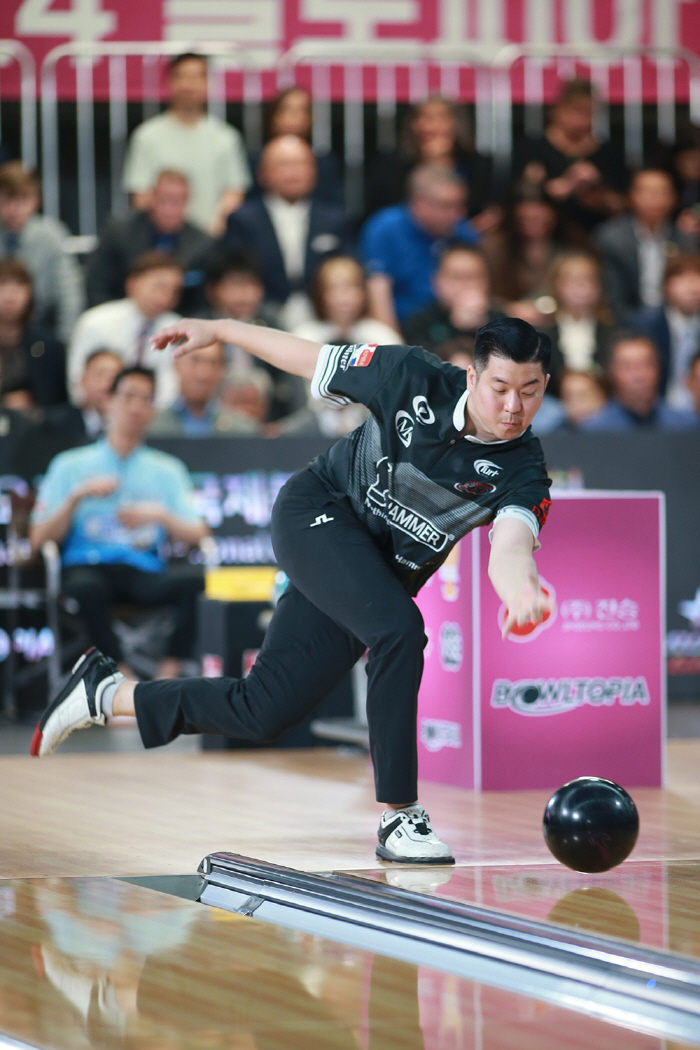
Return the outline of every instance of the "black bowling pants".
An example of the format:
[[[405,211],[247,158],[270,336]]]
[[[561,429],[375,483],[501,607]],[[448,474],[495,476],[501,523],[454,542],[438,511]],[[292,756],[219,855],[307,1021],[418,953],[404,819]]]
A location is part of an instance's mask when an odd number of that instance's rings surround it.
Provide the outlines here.
[[[371,536],[354,513],[348,499],[334,500],[319,480],[308,468],[293,477],[281,490],[272,512],[272,540],[277,560],[291,581],[277,606],[255,665],[246,679],[214,678],[186,679],[137,684],[134,707],[145,747],[161,746],[183,733],[212,733],[257,742],[271,741],[304,719],[346,675],[364,651],[368,650],[368,723],[378,802],[411,804],[417,797],[416,709],[426,640],[421,613],[382,557]]]

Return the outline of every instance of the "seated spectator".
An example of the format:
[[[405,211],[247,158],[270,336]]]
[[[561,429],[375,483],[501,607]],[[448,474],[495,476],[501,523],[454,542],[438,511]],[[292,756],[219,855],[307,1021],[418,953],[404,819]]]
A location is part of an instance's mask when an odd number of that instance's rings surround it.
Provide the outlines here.
[[[51,409],[45,415],[44,430],[49,441],[59,442],[60,448],[55,448],[55,453],[96,439],[104,433],[107,409],[114,380],[124,366],[121,356],[108,349],[99,347],[88,356],[78,383],[78,398],[76,404],[64,404]]]
[[[465,370],[474,364],[474,338],[469,336],[457,336],[434,346],[431,351],[442,360],[450,363]]]
[[[558,100],[550,110],[549,119],[543,135],[537,138],[523,137],[515,144],[512,175],[515,180],[523,180],[544,189],[550,198],[560,204],[565,217],[586,231],[605,219],[624,211],[627,176],[623,155],[612,141],[600,141],[593,131],[595,100],[590,81],[576,78],[564,84]]]
[[[40,183],[34,172],[24,169],[19,161],[11,161],[0,168],[0,257],[22,261],[31,276],[33,291],[32,323],[44,328],[53,336],[65,342],[84,306],[84,292],[82,275],[76,261],[66,250],[65,243],[68,231],[61,223],[49,217],[37,214],[40,203]]]
[[[130,142],[124,168],[123,188],[133,195],[133,204],[138,209],[146,211],[159,173],[167,169],[181,172],[187,179],[191,190],[186,216],[193,224],[215,236],[221,236],[230,213],[239,206],[251,182],[246,153],[240,133],[229,124],[207,113],[208,87],[208,60],[202,55],[187,53],[171,59],[168,72],[169,105],[166,111],[142,123],[135,131]]]
[[[666,264],[663,289],[663,303],[657,307],[647,307],[637,313],[633,318],[635,329],[645,333],[655,342],[661,358],[661,391],[672,406],[681,410],[692,410],[692,401],[686,382],[690,362],[700,347],[700,254],[684,254],[671,257]]]
[[[173,312],[182,288],[182,270],[174,259],[159,252],[151,251],[141,256],[132,264],[126,283],[126,298],[101,304],[86,311],[79,319],[70,342],[68,357],[68,375],[72,400],[79,404],[79,382],[89,356],[96,348],[107,348],[118,354],[125,365],[142,364],[155,370],[159,381],[157,407],[164,407],[171,403],[177,395],[177,378],[173,369],[171,357],[154,350],[149,338],[162,328],[178,320],[179,316]]]
[[[473,338],[477,328],[504,315],[490,307],[490,276],[483,254],[478,247],[457,243],[446,248],[441,255],[439,265],[433,279],[434,301],[420,310],[408,316],[401,326],[408,345],[418,345],[434,353],[437,345],[462,337]]]
[[[385,208],[373,215],[363,226],[360,243],[361,259],[369,276],[368,285],[370,315],[398,331],[404,318],[434,300],[432,282],[442,250],[453,240],[474,244],[480,239],[477,231],[466,219],[467,188],[455,172],[439,165],[423,165],[414,169],[408,180],[408,203]]]
[[[225,408],[252,421],[257,432],[264,422],[269,419],[272,390],[272,381],[268,373],[260,368],[230,369],[225,377],[221,398],[221,404]]]
[[[700,128],[694,125],[690,125],[678,132],[673,150],[672,166],[677,189],[679,206],[681,213],[700,204]],[[697,228],[686,232],[700,232]],[[695,224],[697,226],[698,219],[696,215]]]
[[[405,199],[408,176],[417,165],[438,164],[454,172],[469,188],[468,208],[473,224],[482,232],[499,219],[500,210],[490,204],[489,188],[492,184],[490,160],[476,152],[465,108],[439,95],[433,95],[426,100],[412,106],[406,116],[401,130],[399,148],[391,151],[380,150],[370,168],[366,192],[366,211],[368,215],[380,209],[401,203]]]
[[[284,90],[270,102],[267,110],[265,124],[265,143],[282,136],[290,135],[301,138],[311,145],[313,115],[311,94],[301,85],[295,85]],[[343,174],[341,161],[333,151],[324,152],[314,149],[317,168],[317,182],[313,192],[314,198],[325,203],[344,207]],[[254,172],[258,169],[260,157],[259,153],[251,158],[251,167]],[[254,175],[255,183],[248,196],[260,195],[261,189]]]
[[[236,252],[214,260],[208,269],[206,283],[206,295],[209,305],[208,316],[215,318],[231,318],[251,323],[267,324],[264,300],[264,286],[258,267],[251,257],[241,252]],[[305,402],[305,388],[302,380],[255,358],[239,347],[225,345],[229,372],[233,375],[248,370],[262,370],[268,373],[272,383],[268,419],[273,422],[295,411]]]
[[[564,369],[559,374],[559,396],[566,418],[562,429],[578,430],[583,422],[601,412],[607,403],[607,393],[606,384],[602,376],[595,372],[579,371]]]
[[[258,170],[258,180],[263,191],[262,197],[248,200],[230,216],[223,244],[226,251],[250,250],[258,265],[264,281],[266,301],[277,317],[279,325],[290,330],[312,315],[308,294],[312,277],[321,262],[331,255],[349,252],[350,244],[349,229],[341,206],[326,204],[312,197],[317,181],[316,160],[309,144],[299,137],[287,135],[270,141],[263,149]]]
[[[503,226],[485,236],[483,246],[491,274],[493,295],[496,301],[508,315],[519,317],[536,326],[546,324],[548,315],[554,307],[550,277],[551,266],[556,255],[577,245],[582,239],[563,223],[558,206],[543,191],[522,182],[514,191],[508,205]]]
[[[3,380],[0,390],[0,402],[4,408],[23,415],[35,424],[41,423],[43,416],[34,399],[32,390],[27,379],[22,376],[14,380]]]
[[[177,677],[182,660],[191,656],[196,630],[196,599],[203,586],[203,574],[190,565],[185,572],[167,568],[162,546],[167,539],[196,546],[208,532],[193,505],[191,480],[183,464],[173,456],[145,447],[142,441],[154,414],[154,373],[136,365],[121,371],[114,382],[107,412],[107,436],[93,444],[63,452],[53,460],[40,487],[29,536],[35,550],[50,538],[61,545],[62,593],[75,599],[92,642],[126,671],[122,647],[110,620],[110,602],[129,602],[145,607],[172,603],[176,608],[175,626],[157,677]]]
[[[316,318],[306,322],[294,329],[294,335],[321,343],[344,343],[402,344],[400,333],[381,322],[367,315],[367,291],[365,274],[359,263],[350,256],[336,256],[322,263],[313,280],[311,292]]]
[[[630,213],[609,220],[596,229],[595,240],[603,260],[605,289],[608,302],[617,320],[627,324],[636,311],[643,307],[657,307],[662,303],[664,270],[669,256],[681,252],[692,252],[697,250],[698,245],[695,237],[679,230],[672,220],[677,202],[677,197],[672,179],[668,172],[658,169],[642,169],[633,175],[629,191]]]
[[[247,435],[259,433],[260,429],[249,415],[223,407],[218,399],[226,368],[225,352],[222,344],[218,342],[175,359],[174,366],[179,378],[180,392],[173,404],[156,415],[148,431],[149,437],[197,437]]]
[[[44,408],[67,401],[65,350],[63,345],[44,329],[32,324],[33,302],[32,280],[26,267],[17,258],[0,259],[0,359],[4,386],[20,381],[25,384],[34,405]]]
[[[620,334],[611,347],[608,378],[612,391],[612,399],[596,414],[580,422],[580,430],[621,432],[649,428],[661,430],[686,430],[698,428],[698,422],[694,415],[688,412],[681,412],[669,406],[660,396],[660,381],[661,371],[658,352],[653,342],[647,336],[631,332]]]
[[[550,393],[558,394],[559,375],[566,369],[579,373],[595,370],[602,373],[606,365],[610,345],[615,331],[609,314],[604,307],[600,264],[594,255],[583,251],[569,251],[554,258],[549,278],[556,306],[552,325],[543,328],[550,338],[552,346]]]
[[[202,309],[204,279],[213,243],[212,238],[185,219],[189,193],[188,180],[178,172],[165,170],[158,175],[145,210],[133,209],[128,215],[111,220],[87,264],[87,293],[90,306],[123,298],[128,274],[133,262],[147,251],[154,249],[174,257],[183,269],[183,289],[178,308],[186,317]]]
[[[686,380],[687,385],[690,392],[693,404],[693,411],[700,422],[700,350],[691,361],[689,371]]]

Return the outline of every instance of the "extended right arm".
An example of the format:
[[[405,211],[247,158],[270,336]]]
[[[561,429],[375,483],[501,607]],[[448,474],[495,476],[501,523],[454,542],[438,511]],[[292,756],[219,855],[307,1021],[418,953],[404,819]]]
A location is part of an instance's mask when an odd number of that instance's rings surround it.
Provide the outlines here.
[[[154,347],[162,350],[174,343],[173,356],[177,357],[219,341],[240,347],[269,364],[289,373],[312,380],[322,344],[301,338],[273,329],[230,319],[207,321],[195,319],[185,319],[164,329],[152,339]]]

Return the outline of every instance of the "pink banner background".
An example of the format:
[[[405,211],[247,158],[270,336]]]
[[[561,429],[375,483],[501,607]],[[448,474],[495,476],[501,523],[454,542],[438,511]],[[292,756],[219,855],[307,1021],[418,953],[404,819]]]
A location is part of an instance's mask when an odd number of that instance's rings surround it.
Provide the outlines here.
[[[4,0],[0,7],[0,38],[18,39],[31,49],[39,68],[49,49],[72,40],[140,41],[183,40],[193,47],[205,40],[238,40],[258,56],[261,66],[272,71],[283,54],[296,44],[318,40],[386,48],[386,62],[391,62],[394,42],[464,43],[465,52],[476,53],[485,64],[507,43],[620,45],[626,47],[683,47],[700,54],[700,0],[639,0],[634,4],[620,0],[506,0],[499,5],[490,0],[405,0],[388,7],[368,0],[354,0],[353,5],[335,0],[231,0],[218,16],[195,0],[151,0],[146,4],[128,0],[83,0],[81,16],[75,0]],[[440,69],[429,65],[412,84],[407,70],[402,70],[397,83],[399,100],[441,89]],[[69,60],[60,65],[59,90],[63,97],[75,96],[75,76]],[[466,68],[450,82],[464,100],[473,98],[474,75]],[[376,66],[367,63],[359,88],[367,100],[377,97]],[[1,71],[0,88],[5,98],[17,91],[16,66],[10,65]],[[130,60],[129,89],[133,99],[142,94],[141,70]],[[645,64],[642,81],[645,98],[655,97],[656,81],[651,65]],[[106,97],[107,76],[104,62],[95,70],[96,95]],[[340,99],[344,93],[343,70],[335,69],[331,81],[332,95]],[[227,77],[228,97],[241,97],[242,85],[240,74]],[[267,73],[262,84],[264,95],[273,94],[278,84],[274,73]],[[681,94],[688,93],[685,69],[678,68],[676,87]],[[516,70],[513,81],[516,98],[522,95],[522,70]],[[621,74],[611,78],[612,98],[620,98]],[[555,89],[556,76],[553,71],[544,84],[548,95]],[[299,72],[299,79],[309,81],[309,70]]]

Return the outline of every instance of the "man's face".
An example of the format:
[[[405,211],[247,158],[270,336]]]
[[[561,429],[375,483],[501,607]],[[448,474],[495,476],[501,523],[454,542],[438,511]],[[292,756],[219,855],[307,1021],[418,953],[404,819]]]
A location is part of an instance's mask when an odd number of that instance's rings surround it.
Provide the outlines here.
[[[584,373],[571,372],[563,376],[561,380],[560,392],[561,400],[569,420],[577,424],[593,415],[603,408],[606,400],[603,391],[595,378]]]
[[[101,353],[90,360],[84,371],[80,381],[80,385],[82,393],[82,407],[94,409],[102,416],[106,413],[110,397],[110,391],[114,380],[123,367],[123,363],[118,355],[111,353]]]
[[[666,173],[659,171],[648,171],[640,174],[635,178],[630,193],[630,203],[633,214],[641,221],[652,227],[668,222],[675,206],[676,198],[671,178]]]
[[[169,92],[171,103],[175,108],[204,108],[207,102],[208,88],[208,75],[206,63],[198,59],[189,59],[178,64],[171,73],[169,79]]]
[[[31,288],[25,283],[12,279],[0,280],[0,320],[10,324],[19,324],[26,313],[31,297]]]
[[[132,440],[139,440],[143,437],[155,414],[153,385],[145,376],[130,375],[123,378],[115,393],[109,397],[107,408],[108,429]]]
[[[257,316],[263,299],[264,291],[262,283],[251,275],[242,273],[232,273],[226,275],[214,285],[209,286],[208,293],[210,301],[216,310],[228,317],[239,320],[249,320]]]
[[[581,138],[591,133],[593,112],[593,103],[591,98],[582,97],[556,106],[553,113],[553,121],[569,137],[574,139]]]
[[[632,406],[645,401],[653,402],[658,394],[659,374],[659,366],[655,352],[646,340],[630,339],[619,343],[615,346],[610,367],[610,375],[615,395],[622,404]]]
[[[692,271],[687,271],[669,278],[666,282],[665,289],[665,295],[667,303],[685,315],[691,315],[700,312],[700,273]]]
[[[467,404],[468,413],[481,429],[490,436],[487,440],[511,440],[523,433],[530,424],[541,404],[548,380],[540,363],[518,363],[510,359],[491,354],[485,369],[478,376],[473,364],[467,370],[467,387],[470,392]]]
[[[284,136],[269,143],[264,149],[259,170],[259,180],[264,189],[291,202],[305,198],[311,193],[316,184],[316,162],[310,146],[304,140],[291,136]]]
[[[187,185],[183,180],[167,177],[159,179],[153,189],[149,214],[152,223],[156,230],[163,234],[170,234],[177,233],[182,227],[185,221],[185,214],[189,197],[189,190]]]
[[[26,223],[39,208],[39,198],[37,193],[31,191],[10,197],[7,193],[0,193],[0,220],[11,233],[20,233]]]
[[[463,188],[446,182],[433,185],[430,190],[414,194],[410,202],[410,210],[415,221],[432,237],[446,237],[453,233],[455,227],[466,215],[466,193]]]
[[[193,351],[175,360],[175,367],[179,375],[181,396],[186,403],[198,406],[206,405],[214,396],[224,374],[224,356],[221,344],[215,343],[210,346]]]
[[[455,250],[448,253],[441,262],[434,280],[437,297],[442,305],[450,309],[465,291],[478,291],[488,298],[489,290],[489,275],[484,260],[474,252],[460,251]]]
[[[140,311],[147,317],[155,317],[174,308],[180,297],[182,286],[182,273],[178,268],[166,266],[127,278],[126,288],[128,297],[132,299]]]

